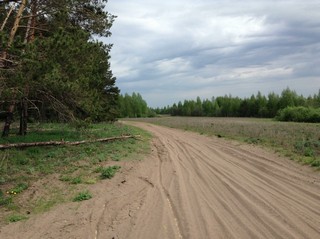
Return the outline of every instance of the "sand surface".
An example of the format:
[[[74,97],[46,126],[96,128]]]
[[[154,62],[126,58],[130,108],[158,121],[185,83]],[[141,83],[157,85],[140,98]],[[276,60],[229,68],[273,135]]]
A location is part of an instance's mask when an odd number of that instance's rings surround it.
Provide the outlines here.
[[[70,239],[113,239],[188,238],[192,239],[205,238],[305,238],[320,238],[320,174],[307,166],[303,166],[256,147],[205,136],[194,133],[143,123],[131,123],[150,131],[154,136],[151,155],[140,161],[123,162],[121,171],[113,179],[101,181],[89,188],[94,197],[87,201],[62,204],[43,214],[33,216],[27,221],[9,224],[0,229],[0,238],[47,239],[51,238]]]

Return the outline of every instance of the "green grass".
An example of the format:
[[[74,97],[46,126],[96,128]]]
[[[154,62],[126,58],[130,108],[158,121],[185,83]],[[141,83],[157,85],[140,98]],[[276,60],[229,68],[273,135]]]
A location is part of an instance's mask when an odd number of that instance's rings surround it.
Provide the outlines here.
[[[73,201],[76,202],[87,200],[91,199],[92,197],[91,193],[88,191],[84,191],[79,193],[74,197]]]
[[[6,206],[10,204],[11,202],[12,204],[12,196],[8,195],[10,193],[7,193],[7,196],[1,189],[0,192],[0,207],[2,206]]]
[[[67,185],[58,187],[58,186],[47,185],[42,189],[45,193],[42,195],[37,196],[36,200],[30,205],[29,206],[29,210],[33,213],[37,214],[49,211],[51,208],[57,205],[71,200],[72,194],[75,192],[76,188],[72,185],[73,186],[69,186]],[[26,203],[27,205],[27,202],[23,202]]]
[[[9,189],[7,192],[8,194],[12,194],[16,195],[16,194],[20,193],[28,188],[28,184],[24,183],[20,183],[18,184],[13,188]]]
[[[289,158],[320,169],[320,124],[285,122],[278,122],[271,119],[243,118],[225,118],[203,117],[161,117],[157,118],[139,119],[138,120],[174,128],[192,131],[211,136],[216,136],[220,138],[225,138],[262,146],[270,148]]]
[[[7,219],[8,222],[17,222],[19,221],[28,219],[28,217],[23,215],[15,214],[8,216]]]
[[[0,151],[0,191],[3,192],[0,196],[0,222],[6,220],[4,216],[11,212],[18,213],[21,211],[26,210],[36,213],[40,213],[48,210],[55,205],[71,200],[72,192],[77,191],[89,184],[93,184],[101,180],[100,176],[93,172],[98,165],[104,165],[111,161],[140,160],[143,156],[150,151],[149,139],[152,138],[150,134],[135,127],[123,125],[119,123],[111,124],[106,123],[102,124],[93,124],[84,129],[74,128],[67,124],[53,124],[31,125],[30,131],[25,137],[15,136],[14,129],[8,138],[0,138],[0,144],[7,143],[30,142],[63,140],[66,141],[74,141],[94,139],[112,137],[124,135],[141,135],[140,140],[130,139],[105,143],[92,143],[75,146],[57,146],[35,147],[20,149],[12,149]],[[58,192],[49,187],[41,186],[44,196],[40,195],[37,201],[28,201],[28,199],[21,200],[19,195],[24,193],[32,183],[45,178],[51,179],[58,178],[58,183],[56,183],[59,188]],[[7,194],[6,191],[13,191],[13,194]],[[58,175],[54,178],[52,175]],[[20,183],[24,181],[24,185]]]
[[[110,167],[103,168],[103,167],[98,170],[99,171],[96,171],[101,173],[100,176],[101,179],[109,179],[113,177],[114,177],[115,173],[122,167],[118,166],[108,166]]]
[[[93,143],[76,146],[62,146],[34,147],[21,150],[17,149],[13,149],[4,151],[0,151],[0,168],[1,182],[8,183],[19,181],[22,177],[29,178],[55,173],[53,172],[70,173],[76,171],[79,167],[78,162],[85,161],[88,166],[94,165],[101,162],[113,160],[118,161],[131,156],[137,152],[147,148],[146,144],[139,149],[143,143],[134,139],[130,139],[123,141],[117,141],[109,143]],[[53,140],[57,140],[74,141],[86,139],[93,139],[132,134],[142,134],[149,137],[139,129],[119,124],[101,124],[93,125],[88,129],[84,131],[79,131],[69,128],[62,124],[50,124],[42,126],[43,131],[38,131],[30,132],[26,137],[12,136],[7,139],[0,139],[0,143],[48,141]]]

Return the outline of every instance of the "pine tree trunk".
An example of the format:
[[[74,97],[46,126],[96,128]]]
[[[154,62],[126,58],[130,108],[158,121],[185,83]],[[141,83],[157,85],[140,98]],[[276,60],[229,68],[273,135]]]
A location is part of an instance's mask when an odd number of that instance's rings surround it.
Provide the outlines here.
[[[15,102],[13,103],[11,103],[10,107],[9,105],[9,110],[8,110],[4,126],[3,130],[2,137],[7,137],[9,136],[10,128],[11,124],[13,120],[13,114],[15,106]]]
[[[26,98],[24,96],[21,100],[20,105],[20,124],[19,135],[26,135],[27,133],[27,129],[28,111],[28,103]]]
[[[27,0],[22,0],[15,19],[14,24],[12,28],[10,33],[8,42],[7,47],[2,53],[2,58],[0,61],[0,65],[4,64],[7,58],[7,52],[8,50],[11,46],[14,40],[15,35],[19,26],[22,15],[24,10],[26,6]],[[2,137],[6,137],[9,135],[10,129],[11,124],[13,119],[13,114],[15,106],[15,99],[18,93],[14,92],[13,95],[13,101],[9,107],[3,130]]]
[[[37,17],[36,18],[37,12],[37,0],[33,0],[31,3],[31,11],[32,15],[31,24],[30,35],[28,39],[28,42],[33,42],[35,38],[36,19]]]
[[[22,16],[22,14],[25,8],[27,0],[22,0],[21,4],[17,13],[14,24],[12,28],[9,36],[9,40],[7,46],[7,47],[2,53],[3,62],[5,59],[6,61],[7,56],[7,52],[9,48],[10,48],[12,44],[16,33],[19,26],[20,21]]]
[[[8,13],[1,26],[0,31],[3,31],[4,28],[7,22],[7,21],[9,18],[13,10],[14,6],[12,5]]]
[[[28,18],[27,28],[24,41],[25,44],[30,42],[34,41],[35,37],[36,22],[37,14],[37,0],[32,0],[30,4],[31,4],[31,10],[30,15]]]

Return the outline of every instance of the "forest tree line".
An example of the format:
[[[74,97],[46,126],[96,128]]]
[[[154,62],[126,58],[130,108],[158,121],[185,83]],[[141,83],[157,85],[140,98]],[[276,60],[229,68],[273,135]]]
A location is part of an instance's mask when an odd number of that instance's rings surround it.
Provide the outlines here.
[[[148,107],[147,103],[142,97],[139,93],[134,92],[130,95],[126,93],[125,95],[121,95],[120,94],[118,103],[119,111],[118,113],[120,118],[131,118],[150,117],[155,117],[155,111]]]
[[[275,93],[269,93],[266,97],[259,92],[255,95],[253,95],[249,98],[244,98],[234,97],[230,95],[220,96],[215,98],[202,100],[198,96],[196,100],[186,100],[182,103],[181,101],[170,106],[162,108],[156,108],[155,111],[158,114],[169,114],[173,116],[194,116],[229,117],[250,117],[273,118],[280,114],[282,110],[292,107],[302,107],[309,109],[310,114],[320,114],[320,91],[312,96],[306,97],[299,95],[294,91],[287,88],[279,95]],[[301,108],[299,112],[306,113],[306,111],[301,111]]]
[[[115,120],[117,113],[117,99],[120,90],[115,86],[115,79],[111,71],[109,62],[111,45],[95,40],[95,36],[107,37],[111,35],[110,29],[115,17],[104,10],[108,0],[75,0],[71,1],[65,0],[22,0],[18,1],[9,0],[0,2],[0,112],[5,121],[3,136],[7,136],[14,116],[20,117],[20,134],[26,134],[27,120],[33,117],[42,120],[69,122],[79,120],[99,121],[106,120]]]

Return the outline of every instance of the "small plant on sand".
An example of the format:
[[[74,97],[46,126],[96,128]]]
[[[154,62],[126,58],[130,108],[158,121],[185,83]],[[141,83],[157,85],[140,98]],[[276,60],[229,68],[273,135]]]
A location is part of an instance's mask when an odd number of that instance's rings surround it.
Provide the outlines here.
[[[115,174],[121,167],[119,166],[111,166],[109,167],[100,169],[101,171],[101,176],[100,174],[101,179],[108,179],[112,178]]]
[[[28,219],[28,217],[23,215],[14,214],[9,216],[8,215],[7,221],[10,222],[17,222],[19,221]]]
[[[0,190],[0,206],[8,205],[12,202],[12,198],[10,195],[9,197],[7,196]]]
[[[73,184],[79,184],[83,182],[83,181],[81,177],[76,177],[72,179],[71,182]]]
[[[73,200],[75,202],[77,202],[91,199],[92,197],[91,193],[88,191],[84,191],[79,193],[78,194]]]
[[[24,183],[21,183],[17,184],[17,186],[13,188],[8,191],[7,190],[7,194],[12,194],[16,195],[16,194],[20,193],[28,188],[28,185]]]

